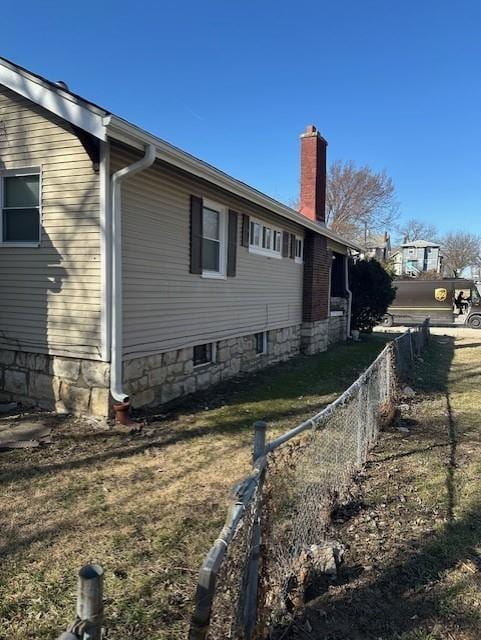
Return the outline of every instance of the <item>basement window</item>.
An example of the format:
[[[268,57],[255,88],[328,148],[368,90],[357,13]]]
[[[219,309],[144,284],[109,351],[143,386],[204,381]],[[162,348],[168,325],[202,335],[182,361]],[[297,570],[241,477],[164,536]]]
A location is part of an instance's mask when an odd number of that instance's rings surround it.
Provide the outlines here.
[[[0,173],[0,202],[1,206],[0,227],[0,243],[12,246],[38,246],[40,242],[40,171],[36,169],[18,169],[5,171]]]
[[[212,343],[208,343],[195,346],[193,350],[193,363],[194,367],[198,367],[206,365],[215,362],[215,345]]]
[[[255,338],[255,343],[256,355],[263,355],[267,353],[267,333],[268,332],[265,331],[254,334]]]

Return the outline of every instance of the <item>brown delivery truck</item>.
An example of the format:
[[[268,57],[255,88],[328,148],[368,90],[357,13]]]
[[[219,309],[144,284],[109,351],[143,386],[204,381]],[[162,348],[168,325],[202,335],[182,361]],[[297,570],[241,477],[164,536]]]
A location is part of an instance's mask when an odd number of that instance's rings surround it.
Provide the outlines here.
[[[481,330],[481,304],[480,285],[470,280],[458,278],[431,280],[410,279],[396,280],[392,283],[396,288],[396,297],[383,319],[382,326],[391,326],[395,324],[417,324],[429,318],[431,325],[464,325]]]

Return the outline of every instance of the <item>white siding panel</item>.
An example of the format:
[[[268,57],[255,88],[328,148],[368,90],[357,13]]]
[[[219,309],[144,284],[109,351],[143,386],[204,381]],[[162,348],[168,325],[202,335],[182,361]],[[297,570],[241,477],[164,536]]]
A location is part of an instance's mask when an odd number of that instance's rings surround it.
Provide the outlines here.
[[[123,278],[124,296],[124,359],[261,331],[300,324],[302,316],[302,265],[289,258],[277,259],[253,254],[240,245],[242,216],[238,215],[237,276],[221,280],[206,279],[189,273],[190,195],[195,194],[216,201],[236,211],[272,222],[279,228],[303,236],[303,229],[261,209],[157,162],[152,168],[124,181],[122,189]],[[115,144],[111,154],[112,170],[119,169],[138,158]]]
[[[67,124],[25,99],[0,86],[0,168],[15,168],[40,166],[42,170],[42,238],[40,247],[24,248],[0,246],[0,347],[9,347],[43,353],[100,358],[100,308],[101,291],[100,276],[99,179],[86,152]]]

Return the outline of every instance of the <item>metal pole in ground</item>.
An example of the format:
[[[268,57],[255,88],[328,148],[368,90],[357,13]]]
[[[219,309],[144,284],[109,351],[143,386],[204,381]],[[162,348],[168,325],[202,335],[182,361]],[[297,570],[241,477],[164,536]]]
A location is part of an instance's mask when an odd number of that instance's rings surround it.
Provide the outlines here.
[[[101,640],[102,636],[102,626],[104,621],[103,602],[103,583],[104,571],[99,565],[93,564],[89,564],[82,567],[79,572],[77,604],[77,613],[78,619],[85,623],[85,629],[83,632],[83,640]]]
[[[244,637],[249,640],[253,637],[257,619],[257,603],[260,560],[260,549],[261,537],[260,514],[261,502],[258,494],[253,498],[256,502],[250,539],[250,551],[247,564],[245,568],[246,574],[246,591],[244,607]],[[258,421],[254,423],[254,435],[253,458],[254,464],[261,456],[265,455],[266,435],[267,424],[263,421]],[[261,489],[262,484],[264,477],[264,472],[259,479],[258,493]]]
[[[266,422],[262,421],[256,421],[253,426],[254,426],[254,433],[253,456],[253,462],[255,463],[257,459],[265,454],[266,430],[267,426]]]

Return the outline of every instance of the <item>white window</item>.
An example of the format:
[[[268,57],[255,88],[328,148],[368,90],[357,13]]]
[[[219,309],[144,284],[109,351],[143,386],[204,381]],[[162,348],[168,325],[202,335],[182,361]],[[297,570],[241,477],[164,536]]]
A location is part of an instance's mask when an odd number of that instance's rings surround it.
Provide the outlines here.
[[[256,253],[271,257],[281,258],[282,232],[271,225],[270,224],[250,219],[249,240],[249,251],[252,253]]]
[[[23,170],[11,170],[0,172],[0,203],[1,207],[0,224],[0,243],[19,246],[38,246],[40,242],[41,227],[40,194],[40,169],[25,169]]]
[[[226,278],[226,243],[227,213],[225,207],[204,199],[203,203],[202,226],[202,274],[204,277],[219,278]]]
[[[267,353],[267,333],[268,332],[265,331],[254,334],[255,338],[255,343],[256,355],[263,355]]]
[[[296,235],[295,242],[295,262],[298,263],[302,263],[303,261],[303,239],[297,236]]]

